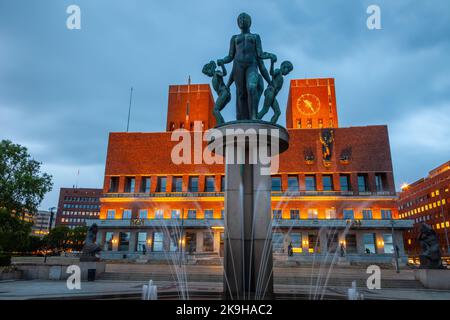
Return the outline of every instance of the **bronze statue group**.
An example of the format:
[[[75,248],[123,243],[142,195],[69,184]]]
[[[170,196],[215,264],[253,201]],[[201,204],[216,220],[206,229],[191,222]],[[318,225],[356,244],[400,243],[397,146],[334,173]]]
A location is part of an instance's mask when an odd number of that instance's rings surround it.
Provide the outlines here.
[[[276,124],[281,113],[279,105],[276,98],[283,85],[283,77],[290,73],[293,69],[292,63],[288,61],[281,62],[280,68],[275,68],[277,58],[275,54],[264,52],[262,49],[261,40],[259,35],[250,33],[251,17],[245,13],[241,13],[238,18],[238,25],[241,30],[240,34],[232,36],[230,43],[229,55],[216,61],[211,61],[203,67],[203,73],[212,79],[212,85],[214,90],[218,96],[216,100],[213,113],[219,126],[225,122],[221,112],[231,99],[230,85],[234,82],[236,87],[236,120],[261,120],[272,107],[274,113],[270,121],[271,123]],[[229,76],[227,84],[225,84],[224,77],[228,74],[225,65],[233,61],[232,71]],[[258,112],[258,103],[264,91],[264,99],[262,110]],[[270,59],[270,72],[268,72],[264,64],[266,59]],[[267,88],[264,90],[264,84],[263,77],[267,84]]]

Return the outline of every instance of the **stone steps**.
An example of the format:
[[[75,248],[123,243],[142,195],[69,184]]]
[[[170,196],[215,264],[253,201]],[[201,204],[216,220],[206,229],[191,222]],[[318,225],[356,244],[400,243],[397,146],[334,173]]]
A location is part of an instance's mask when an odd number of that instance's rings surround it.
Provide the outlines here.
[[[147,281],[151,279],[154,281],[178,281],[179,279],[173,274],[151,273],[132,273],[110,272],[106,272],[99,278],[102,280],[139,281]],[[315,285],[324,286],[326,279],[322,278],[318,281],[317,277],[293,276],[292,277],[280,276],[275,275],[274,280],[275,284],[308,286],[310,285],[317,286]],[[414,289],[424,289],[423,285],[418,281],[414,280],[396,279],[381,279],[381,288]],[[356,280],[357,287],[366,288],[366,278],[354,279],[349,277],[343,278],[334,278],[330,277],[327,282],[327,287],[351,287],[352,281]],[[219,283],[223,281],[223,276],[216,274],[187,274],[186,276],[188,282],[217,282]]]

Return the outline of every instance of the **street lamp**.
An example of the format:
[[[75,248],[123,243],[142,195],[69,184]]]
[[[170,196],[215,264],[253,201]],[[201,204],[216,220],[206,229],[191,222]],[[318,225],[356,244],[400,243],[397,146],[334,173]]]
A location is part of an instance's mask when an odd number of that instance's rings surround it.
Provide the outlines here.
[[[56,208],[57,207],[52,207],[48,209],[50,212],[49,227],[48,225],[49,235],[52,228],[53,221],[54,211]],[[44,263],[46,263],[47,259],[48,244],[44,253]]]
[[[397,245],[395,241],[394,234],[394,222],[395,224],[392,214],[391,216],[391,232],[393,245],[395,264],[397,274],[398,273],[400,273],[399,263],[398,258],[399,260],[399,253],[397,249]]]

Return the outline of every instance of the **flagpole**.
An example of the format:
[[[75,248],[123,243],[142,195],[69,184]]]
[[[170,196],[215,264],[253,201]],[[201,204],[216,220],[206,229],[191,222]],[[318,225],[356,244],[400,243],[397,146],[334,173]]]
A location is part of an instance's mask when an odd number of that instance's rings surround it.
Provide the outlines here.
[[[133,87],[131,87],[130,93],[129,108],[128,113],[127,128],[126,132],[130,131],[129,130],[130,115],[131,109],[132,99],[133,91]]]

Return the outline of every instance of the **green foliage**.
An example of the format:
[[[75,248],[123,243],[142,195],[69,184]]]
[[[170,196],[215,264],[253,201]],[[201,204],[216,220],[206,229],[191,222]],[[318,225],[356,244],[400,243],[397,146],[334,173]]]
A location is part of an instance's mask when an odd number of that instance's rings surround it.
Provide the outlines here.
[[[35,213],[45,194],[51,190],[53,184],[51,180],[51,176],[45,173],[40,172],[41,163],[32,159],[25,147],[15,144],[8,140],[2,140],[0,143],[0,207],[6,208],[9,212],[15,212],[18,214],[25,212]]]
[[[61,250],[64,251],[71,249],[75,251],[81,251],[85,241],[87,231],[87,227],[78,227],[74,229],[71,229],[65,226],[58,226],[51,230],[49,234],[43,238],[46,244],[48,249],[59,251]]]
[[[0,251],[9,252],[22,252],[29,251],[28,249],[30,238],[31,228],[32,224],[28,222],[24,222],[17,217],[12,215],[11,211],[4,208],[0,208]]]
[[[11,256],[7,254],[0,254],[0,266],[9,266],[11,263]]]
[[[48,249],[61,250],[67,250],[69,247],[69,234],[71,230],[68,227],[64,226],[57,226],[49,232],[49,234],[44,237],[44,241],[46,244]]]

